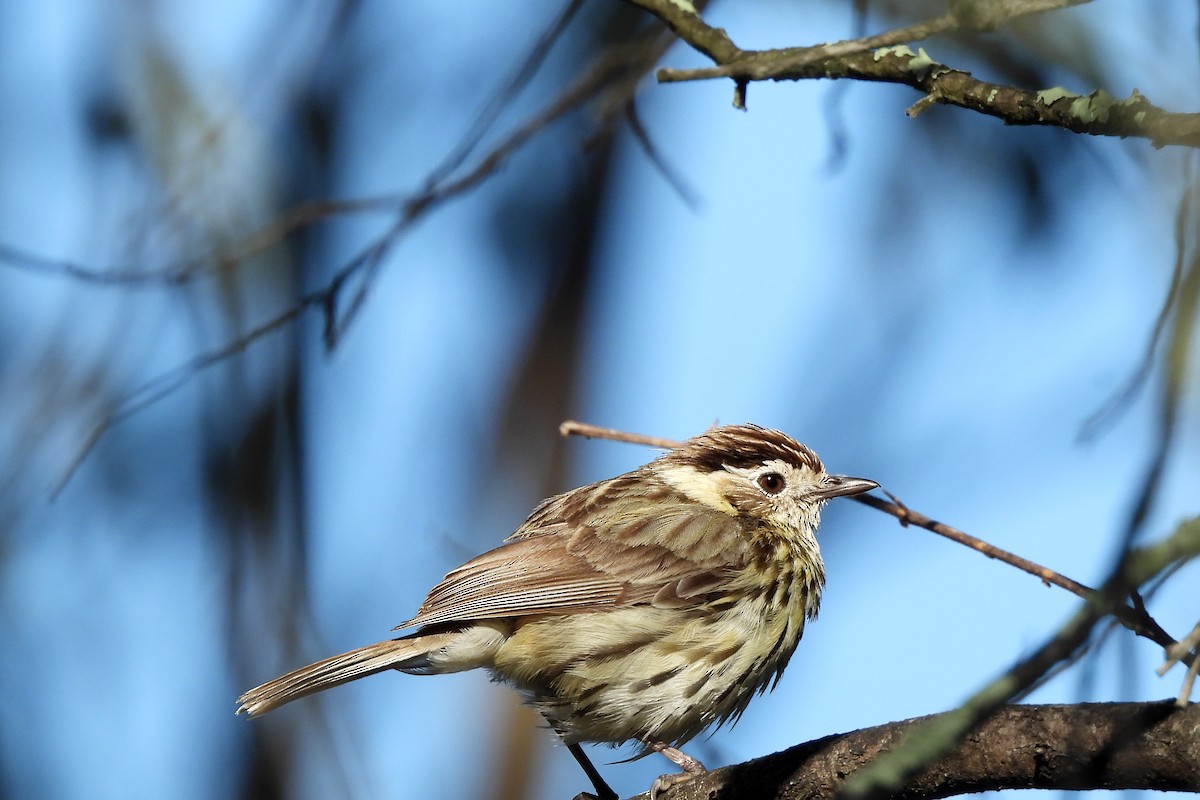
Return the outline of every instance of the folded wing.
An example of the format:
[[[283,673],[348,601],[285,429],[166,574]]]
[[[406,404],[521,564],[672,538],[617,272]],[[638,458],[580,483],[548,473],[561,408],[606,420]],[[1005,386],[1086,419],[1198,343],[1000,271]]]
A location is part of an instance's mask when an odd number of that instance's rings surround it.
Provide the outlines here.
[[[738,518],[673,495],[655,500],[653,515],[647,515],[645,498],[610,494],[603,513],[579,513],[560,497],[543,504],[519,531],[520,536],[450,572],[429,594],[416,616],[397,628],[461,621],[555,613],[574,613],[638,604],[676,608],[708,601],[747,563],[750,547]],[[558,500],[559,508],[547,505]]]

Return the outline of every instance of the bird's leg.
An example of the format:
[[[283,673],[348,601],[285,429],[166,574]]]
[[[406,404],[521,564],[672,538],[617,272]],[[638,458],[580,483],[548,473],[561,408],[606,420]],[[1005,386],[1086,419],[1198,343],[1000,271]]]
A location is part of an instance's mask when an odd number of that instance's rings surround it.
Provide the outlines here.
[[[653,751],[660,753],[677,765],[691,776],[699,775],[707,771],[702,763],[678,749],[658,741],[646,741],[647,746]]]
[[[599,800],[619,800],[617,793],[603,780],[598,771],[584,752],[578,743],[567,744],[567,747],[594,786]]]
[[[658,800],[659,795],[672,787],[691,780],[707,771],[703,764],[696,759],[684,753],[680,750],[661,741],[643,740],[647,747],[651,750],[662,754],[681,768],[684,772],[661,776],[655,780],[650,789],[651,800]]]

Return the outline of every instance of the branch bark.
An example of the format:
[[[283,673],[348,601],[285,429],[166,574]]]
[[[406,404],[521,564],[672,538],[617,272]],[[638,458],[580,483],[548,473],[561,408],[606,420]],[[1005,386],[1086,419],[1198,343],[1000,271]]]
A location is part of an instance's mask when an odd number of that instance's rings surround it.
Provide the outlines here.
[[[1171,145],[1200,147],[1200,114],[1172,112],[1157,106],[1136,91],[1121,101],[1102,90],[1077,95],[1059,87],[1030,90],[980,81],[967,72],[934,61],[922,48],[914,52],[903,44],[917,42],[933,34],[953,31],[970,33],[993,30],[1014,18],[1077,4],[1074,0],[992,0],[988,2],[955,2],[950,14],[915,25],[869,37],[822,45],[761,50],[742,50],[723,30],[707,25],[698,14],[688,12],[670,0],[627,0],[662,20],[680,39],[715,62],[713,67],[690,69],[661,69],[656,73],[660,83],[725,78],[735,81],[734,106],[744,108],[747,83],[767,80],[848,79],[905,84],[923,93],[923,97],[908,111],[912,117],[934,103],[953,105],[999,118],[1007,124],[1055,126],[1083,134],[1146,138],[1156,147]]]
[[[1023,788],[1052,789],[1147,789],[1200,792],[1200,704],[1182,708],[1169,702],[1007,706],[975,730],[959,747],[921,772],[891,797],[897,800],[929,800],[982,791]],[[711,771],[660,796],[667,800],[818,800],[837,797],[847,777],[906,739],[909,734],[944,715],[933,715],[825,737],[763,758]]]

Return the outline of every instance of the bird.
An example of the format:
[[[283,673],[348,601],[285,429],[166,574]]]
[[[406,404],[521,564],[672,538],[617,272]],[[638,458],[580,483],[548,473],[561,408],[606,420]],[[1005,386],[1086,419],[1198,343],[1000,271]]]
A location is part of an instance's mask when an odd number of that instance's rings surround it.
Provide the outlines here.
[[[254,718],[303,696],[387,670],[426,676],[480,668],[518,690],[558,733],[603,800],[618,798],[580,747],[581,743],[639,743],[642,754],[660,752],[682,770],[656,779],[651,798],[706,771],[704,766],[679,748],[702,731],[738,720],[752,698],[777,685],[808,622],[817,616],[826,574],[816,536],[822,507],[829,499],[871,491],[879,485],[868,479],[829,474],[814,451],[780,431],[751,424],[715,426],[633,471],[544,499],[504,543],[451,571],[432,589],[414,616],[394,629],[415,631],[320,660],[251,689],[240,696],[237,712]]]

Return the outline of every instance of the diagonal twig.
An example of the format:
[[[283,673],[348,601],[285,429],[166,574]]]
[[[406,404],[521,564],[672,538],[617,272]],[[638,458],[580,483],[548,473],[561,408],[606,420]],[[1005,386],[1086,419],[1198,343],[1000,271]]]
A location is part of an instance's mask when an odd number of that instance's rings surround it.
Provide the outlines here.
[[[1192,160],[1187,158],[1184,181],[1186,187],[1176,210],[1174,232],[1176,254],[1173,265],[1170,284],[1138,366],[1122,387],[1084,421],[1076,438],[1082,442],[1093,440],[1108,422],[1129,406],[1137,393],[1147,382],[1155,362],[1155,355],[1177,301],[1186,263],[1187,243],[1186,239],[1187,227],[1192,218]]]
[[[1051,569],[1019,556],[913,510],[898,501],[889,502],[867,494],[859,494],[850,498],[895,517],[905,526],[912,525],[928,530],[1037,577],[1046,583],[1060,587],[1090,602],[1096,602],[1098,595],[1096,590]],[[1175,644],[1175,640],[1141,606],[1122,603],[1114,605],[1110,612],[1124,626],[1136,634],[1167,648]],[[565,436],[572,435],[633,443],[668,449],[678,447],[680,443],[674,440],[619,431],[576,421],[566,421],[560,425],[560,433]],[[1190,665],[1191,656],[1184,656]]]
[[[1172,535],[1152,545],[1126,552],[1100,590],[1056,633],[1031,654],[1021,659],[1002,675],[979,690],[961,706],[938,720],[910,732],[894,748],[851,776],[839,796],[848,800],[872,800],[893,796],[914,776],[935,760],[954,750],[968,735],[1005,705],[1038,681],[1057,664],[1071,657],[1086,641],[1096,623],[1125,605],[1125,598],[1140,585],[1179,560],[1200,553],[1200,517],[1181,524]]]
[[[630,74],[647,71],[670,41],[667,36],[648,33],[623,46],[606,50],[576,81],[540,111],[510,133],[460,176],[433,183],[410,195],[391,195],[358,202],[373,209],[384,204],[393,209],[395,220],[346,264],[342,265],[325,285],[305,294],[289,308],[237,338],[198,355],[138,386],[93,426],[51,490],[51,497],[57,496],[110,428],[179,388],[198,373],[243,350],[315,308],[323,312],[325,323],[324,337],[327,347],[334,347],[364,305],[375,277],[398,242],[430,211],[469,192],[501,169],[516,152],[548,127],[598,96],[613,84],[629,79]],[[344,310],[338,311],[345,290],[356,280],[356,288]],[[269,228],[255,236],[266,237]]]

